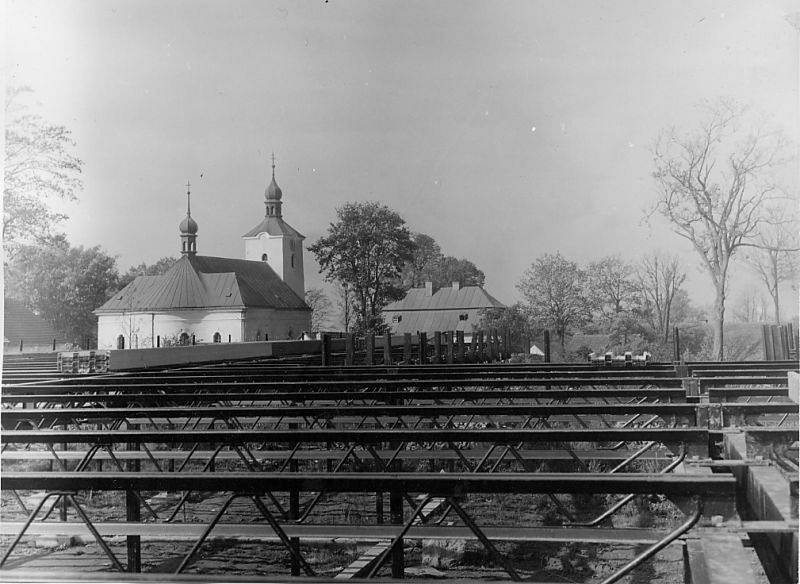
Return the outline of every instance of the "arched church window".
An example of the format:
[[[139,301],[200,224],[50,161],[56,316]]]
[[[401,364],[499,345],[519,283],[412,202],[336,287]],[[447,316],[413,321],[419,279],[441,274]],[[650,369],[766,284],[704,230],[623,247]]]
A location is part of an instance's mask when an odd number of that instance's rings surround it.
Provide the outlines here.
[[[182,345],[188,345],[189,341],[189,335],[185,332],[184,332],[180,334],[179,339],[179,344]]]
[[[117,349],[121,349],[120,350],[125,348],[125,339],[123,335],[119,335],[116,341]]]
[[[263,253],[261,257],[261,259],[263,262],[267,262],[268,260],[268,254],[264,253]]]
[[[291,267],[294,268],[295,266],[295,254],[292,254],[291,257]]]
[[[216,343],[220,343],[221,341],[221,335],[219,332],[215,332],[213,336],[213,342]]]

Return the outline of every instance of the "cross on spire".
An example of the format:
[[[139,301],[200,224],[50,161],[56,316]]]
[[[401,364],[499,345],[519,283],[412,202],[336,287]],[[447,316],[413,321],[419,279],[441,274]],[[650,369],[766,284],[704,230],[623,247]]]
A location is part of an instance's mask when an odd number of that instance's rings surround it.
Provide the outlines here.
[[[187,215],[190,215],[190,182],[191,181],[187,180]]]
[[[272,154],[271,159],[272,157],[272,177],[274,180],[275,176],[275,166],[276,168],[275,159],[276,161],[274,152],[273,150]]]

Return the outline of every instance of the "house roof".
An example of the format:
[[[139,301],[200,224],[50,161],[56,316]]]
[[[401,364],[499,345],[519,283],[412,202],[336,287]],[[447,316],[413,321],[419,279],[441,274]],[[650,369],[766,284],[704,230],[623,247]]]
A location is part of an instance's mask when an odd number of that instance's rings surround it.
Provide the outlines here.
[[[19,301],[9,298],[4,298],[4,340],[15,344],[21,339],[29,346],[36,345],[49,344],[55,339],[59,342],[63,342],[65,338],[64,334],[55,331],[50,324],[27,308]]]
[[[390,304],[384,310],[389,325],[395,333],[422,331],[426,332],[462,330],[471,331],[479,324],[481,311],[488,308],[506,308],[504,305],[479,286],[465,286],[457,289],[450,287],[441,288],[431,295],[423,288],[411,288],[403,299]],[[394,316],[399,316],[400,320],[395,322]]]
[[[95,311],[99,313],[127,311],[170,310],[201,308],[246,308],[251,307],[281,309],[310,310],[303,300],[264,262],[194,255],[184,255],[165,274],[158,276],[140,276]]]
[[[304,239],[305,237],[284,221],[281,217],[271,216],[266,216],[259,224],[241,237],[255,237],[264,232],[271,236],[284,235],[289,235]]]
[[[429,296],[425,288],[413,288],[409,290],[404,298],[388,305],[384,311],[429,310],[456,310],[460,309],[505,308],[505,305],[500,302],[479,286],[466,286],[456,289],[449,287],[441,288]]]

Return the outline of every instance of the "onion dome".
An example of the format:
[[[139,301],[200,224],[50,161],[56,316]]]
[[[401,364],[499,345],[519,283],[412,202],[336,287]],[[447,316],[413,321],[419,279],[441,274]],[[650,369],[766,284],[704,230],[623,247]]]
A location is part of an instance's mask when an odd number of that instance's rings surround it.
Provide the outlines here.
[[[273,152],[272,159],[272,178],[270,183],[265,191],[265,198],[269,201],[280,201],[282,197],[282,191],[276,182],[275,177],[275,157]]]
[[[198,231],[198,226],[196,222],[188,212],[186,216],[179,225],[180,232],[183,234],[195,235]]]

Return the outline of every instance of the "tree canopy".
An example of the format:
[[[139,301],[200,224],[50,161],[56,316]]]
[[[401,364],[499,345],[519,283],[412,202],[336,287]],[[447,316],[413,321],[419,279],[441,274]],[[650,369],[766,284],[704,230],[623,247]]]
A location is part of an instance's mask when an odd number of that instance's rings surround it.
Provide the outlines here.
[[[9,293],[51,324],[56,330],[64,332],[68,340],[83,346],[87,337],[94,337],[96,330],[96,318],[93,311],[104,303],[118,287],[118,275],[115,258],[107,254],[98,246],[87,248],[81,246],[71,247],[64,236],[57,236],[46,246],[22,245],[6,270]]]
[[[70,131],[64,126],[49,122],[36,113],[32,113],[21,101],[21,95],[31,90],[27,88],[7,88],[5,106],[5,137],[6,143],[4,163],[3,222],[3,240],[8,255],[12,255],[20,245],[46,241],[53,233],[53,228],[67,216],[56,210],[53,204],[59,201],[74,201],[82,187],[79,177],[83,163],[74,153],[75,144]]]
[[[542,255],[526,270],[516,287],[524,299],[525,307],[529,314],[534,325],[540,328],[554,330],[560,339],[562,354],[565,350],[565,336],[570,328],[580,326],[590,320],[592,311],[592,304],[586,290],[587,274],[578,267],[577,263],[565,259],[560,253]]]
[[[424,285],[428,281],[432,282],[435,288],[450,286],[455,280],[466,286],[483,286],[485,279],[485,275],[474,263],[469,260],[443,254],[439,245],[432,236],[416,232],[412,237],[414,244],[414,251],[412,257],[404,266],[400,278],[403,290]]]
[[[330,224],[326,234],[308,248],[315,256],[327,280],[346,286],[355,306],[355,330],[360,331],[382,331],[385,326],[381,313],[386,304],[403,296],[403,290],[398,284],[400,274],[405,264],[412,259],[414,247],[410,232],[401,216],[386,206],[375,202],[348,203],[337,209],[337,220]]]

